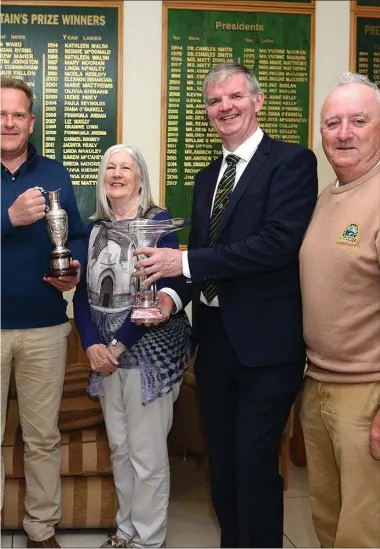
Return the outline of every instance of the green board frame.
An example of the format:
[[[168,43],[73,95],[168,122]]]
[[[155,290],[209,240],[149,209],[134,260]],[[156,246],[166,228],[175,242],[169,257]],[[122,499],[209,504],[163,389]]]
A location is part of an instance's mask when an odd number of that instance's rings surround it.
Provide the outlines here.
[[[259,115],[260,126],[272,137],[300,143],[311,148],[312,131],[314,62],[314,9],[273,7],[254,6],[249,2],[217,7],[212,4],[187,3],[184,7],[180,2],[167,2],[163,6],[163,33],[162,138],[160,204],[167,207],[174,217],[191,217],[194,176],[213,159],[221,155],[221,140],[209,125],[202,98],[201,85],[204,76],[214,63],[234,60],[254,68],[266,97],[263,111]],[[179,233],[180,245],[186,245],[189,231],[183,230]]]
[[[95,212],[95,188],[100,160],[106,149],[121,141],[122,47],[123,0],[104,0],[97,6],[95,2],[59,0],[53,3],[42,0],[6,1],[2,2],[1,23],[2,75],[23,79],[32,86],[35,96],[34,110],[36,117],[36,124],[31,140],[40,153],[61,162],[70,172],[79,210],[84,221]]]

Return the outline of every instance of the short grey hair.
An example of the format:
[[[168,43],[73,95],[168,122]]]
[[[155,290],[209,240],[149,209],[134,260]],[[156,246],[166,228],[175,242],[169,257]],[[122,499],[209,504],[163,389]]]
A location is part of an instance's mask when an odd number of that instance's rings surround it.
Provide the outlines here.
[[[203,97],[206,104],[207,100],[207,90],[209,86],[215,86],[237,74],[243,74],[247,80],[249,90],[253,96],[253,99],[256,100],[259,92],[261,91],[259,83],[254,73],[250,69],[243,65],[232,62],[228,62],[226,63],[218,64],[211,69],[206,76],[203,83]]]
[[[107,163],[113,154],[120,151],[126,151],[133,159],[141,181],[140,208],[139,214],[143,216],[151,207],[155,206],[152,196],[147,165],[142,153],[138,149],[128,145],[118,144],[107,149],[102,158],[100,163],[97,181],[96,192],[96,212],[89,218],[93,221],[104,220],[113,220],[113,213],[111,204],[106,195],[104,183]]]
[[[336,78],[336,80],[331,89],[332,91],[342,86],[353,84],[359,84],[364,85],[374,90],[376,98],[378,102],[380,109],[380,91],[379,87],[366,76],[358,73],[349,72],[345,72]]]
[[[31,87],[24,81],[20,79],[3,76],[1,76],[1,88],[16,89],[24,92],[28,100],[28,110],[29,114],[32,114],[33,110],[34,95]]]

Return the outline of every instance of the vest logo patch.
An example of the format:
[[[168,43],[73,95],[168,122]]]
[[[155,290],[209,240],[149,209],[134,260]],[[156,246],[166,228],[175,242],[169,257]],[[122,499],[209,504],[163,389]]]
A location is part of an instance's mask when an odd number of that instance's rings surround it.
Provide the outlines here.
[[[349,224],[341,235],[337,242],[337,244],[343,245],[356,246],[356,248],[359,243],[359,228],[357,224],[353,223]]]

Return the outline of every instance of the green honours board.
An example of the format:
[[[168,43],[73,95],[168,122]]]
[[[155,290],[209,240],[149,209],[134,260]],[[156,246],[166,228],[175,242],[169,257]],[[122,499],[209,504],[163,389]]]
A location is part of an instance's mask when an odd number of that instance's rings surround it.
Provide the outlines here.
[[[355,61],[355,70],[361,74],[368,76],[370,80],[375,82],[380,87],[380,9],[378,14],[373,16],[365,15],[356,17],[356,34]]]
[[[359,7],[380,7],[380,0],[357,0],[356,4],[358,8]]]
[[[32,139],[39,152],[62,163],[70,172],[81,215],[85,221],[95,210],[95,187],[100,160],[105,150],[119,141],[120,101],[121,73],[120,68],[122,2],[117,1],[102,1],[102,7],[94,7],[95,3],[59,1],[55,3],[33,2],[3,2],[1,16],[1,39],[2,75],[23,79],[34,89],[36,124]]]
[[[167,7],[166,17],[167,25],[163,56],[167,63],[164,86],[165,105],[163,133],[164,158],[162,159],[161,200],[175,217],[190,217],[191,210],[194,176],[213,159],[221,154],[220,138],[210,126],[206,115],[202,93],[202,81],[211,67],[219,63],[235,61],[254,69],[266,98],[263,109],[259,115],[260,125],[271,137],[305,145],[310,144],[311,127],[309,122],[312,112],[310,97],[312,70],[312,44],[313,14],[300,10],[296,13],[284,13],[244,11],[219,11],[215,9],[179,9]],[[186,244],[188,235],[183,229],[179,234],[181,244]]]

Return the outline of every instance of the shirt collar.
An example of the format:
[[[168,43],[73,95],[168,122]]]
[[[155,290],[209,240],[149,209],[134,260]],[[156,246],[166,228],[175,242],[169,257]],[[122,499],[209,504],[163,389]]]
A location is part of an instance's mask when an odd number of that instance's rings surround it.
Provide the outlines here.
[[[25,161],[21,164],[13,174],[13,175],[17,175],[25,165],[35,157],[39,154],[38,153],[35,147],[29,142],[28,141],[27,152],[27,157]],[[6,169],[3,163],[1,163],[1,169],[7,170]]]
[[[264,135],[263,131],[259,126],[254,133],[243,143],[232,153],[223,146],[222,147],[223,154],[223,158],[224,162],[228,154],[234,154],[247,162],[249,161],[258,147]]]
[[[27,162],[28,161],[39,153],[37,151],[36,149],[32,143],[28,142],[27,158]]]

